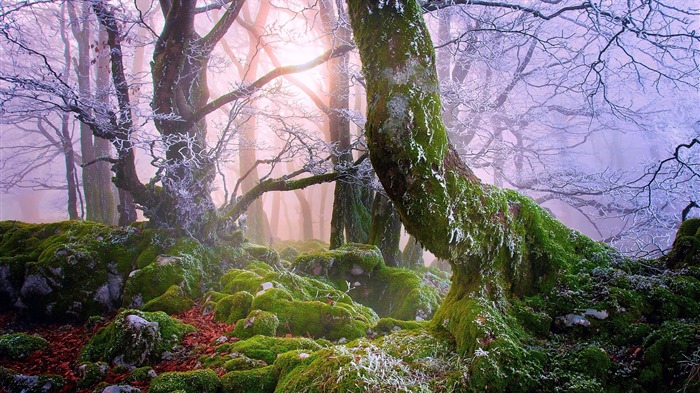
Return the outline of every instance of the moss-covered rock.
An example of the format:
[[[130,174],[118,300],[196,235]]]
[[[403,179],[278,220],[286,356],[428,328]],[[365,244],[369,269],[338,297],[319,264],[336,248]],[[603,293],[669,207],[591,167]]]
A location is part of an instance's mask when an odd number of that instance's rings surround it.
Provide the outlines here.
[[[266,311],[254,310],[244,319],[240,319],[236,323],[233,333],[236,337],[243,339],[249,338],[257,335],[270,336],[275,336],[277,329],[279,326],[279,318],[274,314]]]
[[[459,380],[445,378],[450,373],[466,375],[466,369],[463,362],[456,353],[451,350],[448,342],[434,337],[422,329],[418,331],[407,331],[397,332],[376,341],[360,340],[351,345],[330,347],[310,354],[297,352],[293,352],[280,356],[273,366],[279,375],[279,379],[276,392],[397,392],[401,391],[420,392],[444,392],[465,391]]]
[[[222,368],[227,371],[241,371],[248,370],[261,367],[264,367],[268,364],[261,360],[257,360],[246,357],[248,356],[240,355],[228,360],[223,363]]]
[[[427,284],[418,273],[408,269],[386,267],[381,252],[373,245],[349,244],[334,250],[311,254],[300,255],[294,263],[294,268],[311,276],[326,278],[351,288],[344,288],[355,301],[370,307],[380,316],[406,320],[423,320],[431,318],[441,299],[440,294],[434,286]]]
[[[40,336],[30,335],[23,333],[13,333],[11,334],[0,335],[0,359],[19,359],[25,357],[34,352],[39,350],[43,350],[48,346],[48,342]]]
[[[6,391],[10,393],[20,392],[23,393],[50,393],[60,391],[65,385],[65,381],[61,376],[55,375],[25,375],[4,367],[0,367],[0,386]]]
[[[140,268],[131,272],[124,286],[123,297],[123,307],[141,308],[150,301],[159,297],[164,294],[174,285],[182,289],[184,298],[196,299],[200,297],[210,289],[218,289],[219,279],[228,269],[244,266],[251,261],[251,257],[241,249],[237,249],[225,244],[221,245],[209,246],[202,244],[191,238],[180,238],[170,242],[165,248],[165,252],[157,256],[154,260]]]
[[[217,300],[214,311],[214,320],[221,322],[234,323],[240,319],[244,318],[250,311],[254,296],[246,291],[241,291],[231,295],[226,295],[218,300]]]
[[[217,393],[221,386],[221,382],[217,374],[213,371],[209,369],[203,369],[184,372],[167,372],[160,375],[153,379],[150,385],[149,392],[154,393],[169,393],[180,390],[189,393]]]
[[[194,301],[185,294],[182,288],[176,285],[172,285],[161,295],[149,301],[140,308],[144,311],[162,311],[168,314],[172,315],[181,313],[189,309],[194,305]]]
[[[180,342],[185,333],[194,331],[193,327],[168,316],[163,312],[143,312],[135,310],[126,310],[118,314],[110,324],[99,330],[81,351],[80,358],[85,361],[97,361],[102,359],[116,365],[141,366],[160,359],[161,355],[167,351],[172,351]]]
[[[141,240],[140,231],[134,227],[116,228],[84,221],[70,221],[47,224],[29,224],[13,221],[0,222],[0,304],[2,309],[12,308],[38,320],[83,320],[92,315],[114,312],[121,304],[122,287],[135,261],[145,246]]]
[[[382,254],[376,246],[352,243],[333,250],[318,253],[304,254],[300,255],[294,262],[294,268],[311,275],[318,276],[352,278],[352,277],[370,273],[379,266],[384,264]]]
[[[93,362],[88,362],[82,364],[78,366],[77,371],[80,378],[77,384],[77,387],[82,388],[86,388],[95,385],[100,382],[104,380],[108,372],[108,365],[103,362],[91,363]]]
[[[277,383],[277,376],[272,366],[268,366],[249,370],[233,371],[226,374],[221,378],[222,388],[222,393],[274,393]]]
[[[251,260],[255,260],[262,261],[266,263],[271,266],[279,266],[280,261],[280,257],[279,253],[275,250],[267,247],[256,244],[250,243],[243,243],[242,248],[251,258]]]
[[[418,329],[422,327],[425,327],[425,323],[413,321],[398,320],[393,318],[381,318],[374,327],[373,330],[374,332],[382,334],[387,334],[392,333],[399,330],[411,330]]]
[[[127,381],[130,382],[149,381],[155,378],[157,374],[154,369],[150,366],[142,366],[144,367],[139,367],[132,370],[127,378]]]
[[[221,285],[225,293],[232,293],[234,297],[211,296],[212,300],[217,302],[215,307],[217,319],[228,322],[248,309],[266,311],[276,315],[279,321],[278,335],[289,334],[337,340],[342,338],[351,339],[364,336],[368,328],[376,322],[377,317],[373,310],[355,302],[345,293],[324,282],[295,274],[289,271],[269,269],[258,262],[252,262],[252,270],[234,269],[228,271],[221,279]],[[250,298],[247,293],[255,294],[250,305],[246,304]],[[239,308],[233,303],[240,304]]]
[[[215,349],[219,353],[235,353],[242,354],[249,358],[263,361],[271,365],[279,355],[290,351],[301,350],[312,352],[322,349],[324,346],[314,340],[306,338],[291,338],[260,336],[255,336],[248,339],[232,343],[228,343],[220,345]]]

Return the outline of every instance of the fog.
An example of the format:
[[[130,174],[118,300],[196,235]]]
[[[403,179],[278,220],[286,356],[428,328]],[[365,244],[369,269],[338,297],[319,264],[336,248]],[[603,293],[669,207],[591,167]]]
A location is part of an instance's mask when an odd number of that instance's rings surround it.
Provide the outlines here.
[[[486,3],[441,8],[425,14],[437,52],[445,124],[455,147],[484,182],[524,192],[569,226],[632,254],[655,255],[669,248],[684,209],[698,201],[700,182],[699,40],[700,10],[684,1],[621,4],[606,1],[594,8],[559,12],[563,7],[581,2],[513,1],[514,8]],[[207,201],[191,197],[196,210],[209,203],[221,209],[236,205],[237,199],[265,180],[283,178],[296,172],[309,177],[335,171],[347,173],[344,181],[370,193],[383,193],[365,159],[353,170],[348,169],[366,153],[363,131],[366,98],[357,49],[322,58],[327,50],[350,44],[347,16],[332,3],[293,1],[247,1],[229,28],[215,41],[206,62],[207,95],[193,88],[199,71],[181,74],[173,90],[163,92],[153,76],[161,65],[154,60],[167,26],[160,3],[143,0],[133,2],[113,2],[111,11],[116,15],[132,119],[127,131],[139,179],[149,186],[175,190],[204,189]],[[123,116],[110,62],[106,31],[87,2],[3,2],[0,62],[0,103],[2,111],[0,219],[40,222],[69,219],[72,188],[77,218],[88,219],[101,198],[120,199],[115,189],[100,184],[85,168],[112,165],[117,157],[115,138],[109,150],[100,152],[95,130]],[[292,191],[266,191],[238,222],[260,243],[314,238],[329,242],[333,221],[335,183],[329,181]],[[195,132],[181,138],[168,132],[186,117],[183,112],[160,110],[165,100],[185,100],[196,114],[220,96],[230,100],[203,114]],[[200,2],[194,30],[203,43],[217,28],[224,13],[219,4]],[[173,177],[174,144],[188,159],[187,168],[210,165],[201,178]],[[700,216],[700,208],[689,208],[687,217]],[[146,219],[135,195],[138,219]],[[100,220],[116,225],[116,214]],[[195,47],[185,54],[198,60]],[[67,165],[68,146],[75,162]],[[89,124],[84,113],[92,114],[96,120]],[[402,247],[410,240],[402,231]],[[349,241],[352,228],[344,227]]]

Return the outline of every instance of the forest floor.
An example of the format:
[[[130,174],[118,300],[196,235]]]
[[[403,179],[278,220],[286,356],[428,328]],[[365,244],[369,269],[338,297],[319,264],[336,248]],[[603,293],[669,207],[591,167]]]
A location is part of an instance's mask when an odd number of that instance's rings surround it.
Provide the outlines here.
[[[20,321],[13,312],[0,313],[0,335],[4,332],[20,332],[40,336],[49,342],[48,349],[41,351],[37,351],[19,360],[0,359],[0,367],[6,367],[26,375],[54,374],[62,376],[67,384],[60,392],[71,392],[88,393],[93,391],[94,387],[78,389],[77,384],[80,379],[79,370],[80,363],[79,358],[80,350],[97,331],[112,319],[106,317],[103,323],[93,326],[82,324],[45,324]],[[213,312],[205,313],[198,304],[189,310],[173,316],[180,320],[195,327],[197,331],[186,334],[182,342],[182,348],[169,359],[151,365],[157,374],[173,371],[190,371],[201,367],[198,360],[203,355],[212,354],[220,338],[233,330],[234,324],[215,322]],[[118,373],[111,367],[109,373],[103,381],[110,385],[127,384],[141,388],[143,393],[148,391],[149,381],[127,382],[128,372]],[[223,369],[213,369],[221,376],[227,372]],[[238,341],[236,337],[227,337],[228,342]]]

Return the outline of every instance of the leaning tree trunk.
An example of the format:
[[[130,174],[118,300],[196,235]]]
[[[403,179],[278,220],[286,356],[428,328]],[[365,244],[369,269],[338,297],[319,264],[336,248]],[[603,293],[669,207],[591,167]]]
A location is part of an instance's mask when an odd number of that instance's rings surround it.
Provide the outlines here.
[[[512,296],[522,296],[545,290],[553,284],[558,270],[600,250],[600,246],[570,230],[554,220],[531,200],[516,193],[482,184],[458,156],[448,140],[442,118],[434,49],[419,6],[416,1],[386,1],[348,0],[350,16],[366,79],[368,108],[366,130],[372,164],[390,198],[397,208],[407,231],[438,257],[449,260],[454,273],[450,292],[433,319],[434,325],[453,334],[459,352],[469,354],[480,348],[501,347],[517,340],[512,329],[503,329]]]

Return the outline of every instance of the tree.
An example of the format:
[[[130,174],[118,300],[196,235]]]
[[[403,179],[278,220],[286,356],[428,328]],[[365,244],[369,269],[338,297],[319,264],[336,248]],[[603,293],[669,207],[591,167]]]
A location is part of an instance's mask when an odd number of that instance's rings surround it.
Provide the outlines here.
[[[110,55],[111,75],[111,92],[107,101],[92,100],[73,85],[34,44],[20,33],[21,24],[7,24],[3,30],[5,40],[15,51],[38,61],[39,77],[27,76],[9,70],[0,76],[7,89],[3,90],[5,104],[22,97],[40,102],[45,108],[73,114],[90,129],[94,136],[111,141],[117,157],[97,157],[86,165],[107,161],[111,163],[116,186],[129,194],[155,226],[175,229],[180,234],[190,235],[202,240],[215,241],[218,229],[230,230],[252,199],[240,196],[244,203],[238,204],[235,197],[220,210],[214,205],[211,195],[218,159],[222,159],[236,130],[232,125],[241,108],[231,104],[250,97],[267,84],[281,76],[310,69],[350,50],[350,45],[333,48],[308,62],[296,65],[277,67],[254,81],[242,85],[210,101],[207,83],[208,64],[215,47],[237,18],[244,2],[216,3],[198,9],[194,0],[161,2],[160,8],[165,18],[162,32],[155,37],[151,74],[153,95],[150,103],[153,113],[145,115],[132,104],[133,91],[139,88],[127,75],[124,61],[127,50],[122,45],[129,42],[122,29],[122,23],[129,23],[126,11],[97,0],[89,2],[107,38],[99,49]],[[276,179],[267,178],[245,193],[258,196],[265,191],[297,188],[335,179],[338,175],[321,173],[324,159],[308,163],[303,169]],[[230,120],[211,145],[207,138],[207,116],[220,109],[228,110]],[[147,182],[141,182],[136,164],[136,150],[143,148],[150,153],[157,173]],[[226,9],[203,36],[195,30],[195,17],[218,8]],[[286,141],[297,146],[285,148],[286,154],[295,154],[306,141],[291,131]],[[13,17],[43,4],[26,3],[11,9],[4,16]],[[151,140],[142,136],[142,124],[152,121],[157,132]],[[291,182],[292,177],[315,171],[318,175],[311,180],[305,179],[300,183]],[[139,16],[134,23],[144,24],[142,10],[135,9]]]
[[[471,354],[482,345],[504,343],[518,339],[505,331],[499,336],[490,336],[483,323],[500,320],[499,314],[507,312],[510,299],[543,291],[553,284],[559,271],[583,259],[594,260],[607,252],[604,247],[566,228],[533,202],[517,193],[483,184],[460,158],[448,140],[442,117],[434,50],[419,4],[415,2],[349,0],[349,12],[366,79],[368,111],[366,129],[371,161],[387,193],[396,206],[407,231],[438,257],[449,261],[453,271],[452,288],[433,319],[434,325],[451,333],[460,352]],[[636,34],[631,19],[606,15],[621,27],[620,33]],[[592,3],[586,3],[573,7],[563,7],[558,13],[540,16],[550,18],[573,9],[598,11]],[[679,39],[697,40],[692,32],[680,34]],[[537,12],[526,7],[507,5],[528,13]],[[594,63],[590,72],[599,73]],[[501,3],[484,2],[499,7]]]
[[[685,103],[664,98],[674,94],[693,94],[697,90],[696,67],[692,58],[697,55],[697,47],[689,32],[694,28],[682,20],[698,12],[685,4],[665,1],[614,3],[598,6],[592,3],[574,4],[560,1],[510,2],[458,2],[444,9],[448,2],[426,2],[424,9],[434,10],[426,18],[435,36],[445,122],[451,141],[479,177],[494,184],[519,190],[534,198],[568,223],[596,237],[632,253],[668,249],[680,219],[681,203],[694,193],[690,182],[675,181],[676,196],[658,192],[650,205],[637,196],[630,184],[642,170],[664,155],[660,150],[692,138],[697,117]],[[640,23],[645,13],[653,16],[647,23]]]

